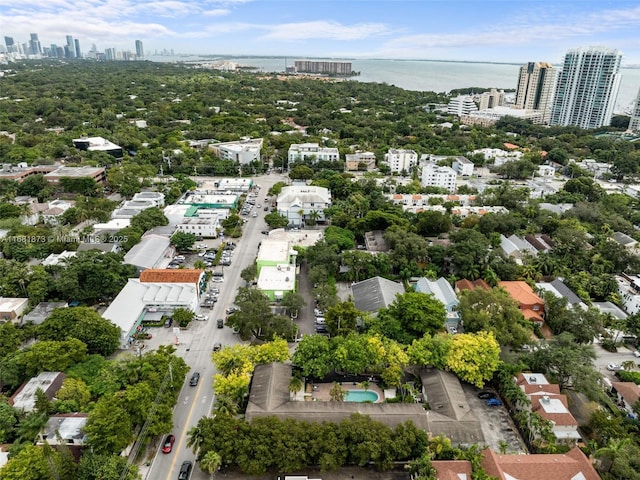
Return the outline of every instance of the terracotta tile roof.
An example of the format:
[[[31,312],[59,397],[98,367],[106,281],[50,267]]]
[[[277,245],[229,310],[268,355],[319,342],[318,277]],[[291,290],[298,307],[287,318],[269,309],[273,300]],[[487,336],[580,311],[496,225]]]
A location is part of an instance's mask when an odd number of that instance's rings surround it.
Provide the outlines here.
[[[392,199],[399,200],[403,199],[403,195],[399,194],[394,194]]]
[[[565,454],[505,455],[499,455],[489,449],[483,451],[484,459],[482,465],[487,474],[502,480],[512,479],[525,480],[573,480],[580,478],[587,480],[601,480],[594,467],[578,447],[574,448]]]
[[[521,309],[522,313],[524,317],[528,320],[538,321],[539,322],[543,322],[543,317],[537,312],[533,310],[529,309]]]
[[[510,296],[520,304],[526,306],[538,304],[540,305],[544,305],[544,300],[540,298],[526,282],[522,281],[500,281],[499,286],[505,289]]]
[[[635,404],[640,398],[640,386],[639,386],[632,382],[611,382],[614,389],[622,396],[625,401],[631,405]]]
[[[550,421],[559,426],[579,426],[576,420],[568,410],[568,403],[565,395],[549,395],[545,396],[537,395],[529,396],[532,411],[538,414],[543,418]],[[564,412],[557,412],[545,410],[543,403],[547,398],[551,400],[559,400],[567,410]]]
[[[503,142],[503,146],[508,149],[513,150],[521,148],[517,145],[510,143],[505,142],[504,144]]]
[[[140,273],[140,281],[143,282],[166,283],[191,283],[195,284],[199,283],[201,275],[203,274],[204,270],[189,269],[146,269]]]
[[[435,476],[436,480],[460,480],[460,478],[466,478],[470,479],[472,471],[471,462],[466,460],[439,460],[431,462],[436,471],[436,475]],[[461,475],[466,475],[466,477],[461,477]]]
[[[556,395],[560,395],[560,389],[558,384],[542,384],[544,385],[536,384],[522,384],[521,387],[525,394],[530,395],[542,395],[547,394]]]
[[[446,197],[447,201],[459,201],[460,199],[459,195],[449,195]]]
[[[420,200],[422,199],[422,195],[416,194],[417,195],[412,195],[412,200]]]
[[[490,290],[490,287],[484,280],[480,279],[472,281],[466,279],[462,279],[455,283],[455,290],[457,291],[468,290],[472,290],[476,288],[481,288],[485,290]]]

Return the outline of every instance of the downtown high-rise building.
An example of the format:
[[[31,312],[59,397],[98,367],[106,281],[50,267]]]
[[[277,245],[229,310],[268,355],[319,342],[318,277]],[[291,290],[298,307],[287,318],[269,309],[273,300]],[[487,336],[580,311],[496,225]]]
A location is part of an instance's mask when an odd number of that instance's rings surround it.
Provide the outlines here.
[[[78,39],[74,39],[75,54],[75,58],[82,58],[80,47],[80,44]]]
[[[550,63],[544,62],[530,62],[520,68],[516,94],[515,108],[530,110],[535,110],[543,112],[542,123],[549,123],[557,72]]]
[[[144,53],[143,42],[140,40],[136,40],[135,42],[136,56],[138,59],[142,59],[144,57]]]
[[[70,58],[71,59],[76,58],[75,47],[73,36],[67,34],[66,39],[66,43],[65,50],[66,58]]]
[[[590,47],[571,50],[566,53],[562,70],[558,78],[552,108],[550,120],[550,125],[569,126],[575,126],[588,129],[601,127],[610,123],[621,80],[620,67],[622,56],[618,51],[602,47]]]
[[[29,53],[33,55],[37,55],[42,53],[42,50],[40,42],[37,33],[31,33],[30,35],[29,48]]]
[[[636,99],[632,113],[630,122],[629,129],[635,132],[640,132],[640,89],[636,98]]]

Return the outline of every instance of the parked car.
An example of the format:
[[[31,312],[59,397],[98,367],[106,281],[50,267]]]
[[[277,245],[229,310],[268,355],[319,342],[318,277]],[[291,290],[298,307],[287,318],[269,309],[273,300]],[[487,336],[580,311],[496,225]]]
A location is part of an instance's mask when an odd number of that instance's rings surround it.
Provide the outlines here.
[[[257,212],[254,212],[252,216],[254,217],[252,218],[256,218],[258,216]]]
[[[486,401],[486,405],[489,406],[502,406],[502,402],[499,399],[495,398],[491,398]]]
[[[208,318],[204,315],[198,314],[200,315],[195,315],[195,317],[194,317],[196,321],[206,321],[207,319]]]
[[[317,317],[315,321],[316,325],[326,325],[326,321],[324,317]]]
[[[181,466],[178,477],[178,480],[189,480],[192,469],[192,462],[190,461],[184,461]]]
[[[633,352],[634,356],[638,358],[640,358],[640,351],[637,350]]]
[[[192,376],[190,380],[190,386],[197,386],[199,382],[200,376],[199,372],[195,372]]]
[[[222,344],[218,342],[215,342],[213,346],[213,352],[217,352],[217,351],[221,350],[222,346]]]
[[[222,318],[218,318],[220,319],[217,319],[217,328],[221,328],[220,329],[224,327],[224,320]]]
[[[171,434],[168,434],[166,438],[162,448],[162,452],[165,453],[170,453],[172,450],[175,440],[175,436]]]
[[[265,235],[269,235],[269,231],[267,230],[262,230],[261,233]]]
[[[166,319],[165,318],[164,327],[166,328],[170,328],[172,325],[172,318],[170,317]]]
[[[477,393],[477,397],[481,399],[491,399],[496,397],[496,393],[494,391],[490,390],[482,390]]]
[[[328,333],[328,330],[326,325],[324,324],[320,324],[316,325],[316,332],[319,333]]]
[[[265,205],[263,209],[264,211],[268,211],[269,208],[268,205]]]
[[[183,255],[178,255],[174,257],[174,260],[179,261],[185,261],[185,256]]]
[[[607,369],[610,371],[622,371],[623,369],[620,365],[613,363],[611,363],[607,365]]]
[[[239,310],[239,308],[235,306],[231,306],[226,308],[226,313],[228,314],[232,314]]]

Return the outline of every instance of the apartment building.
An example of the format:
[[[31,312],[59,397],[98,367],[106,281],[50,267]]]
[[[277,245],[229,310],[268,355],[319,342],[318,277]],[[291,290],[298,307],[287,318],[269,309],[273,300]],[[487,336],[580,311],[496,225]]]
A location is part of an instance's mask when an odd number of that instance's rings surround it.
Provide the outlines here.
[[[421,184],[424,188],[430,186],[444,188],[451,192],[455,191],[456,187],[456,171],[449,167],[439,166],[431,164],[423,167],[421,177]]]
[[[388,149],[388,153],[385,156],[385,162],[389,167],[391,172],[394,173],[408,172],[418,164],[418,156],[416,152],[412,150],[396,149]]]
[[[470,113],[478,111],[478,108],[474,101],[472,97],[468,95],[462,95],[454,98],[450,100],[447,109],[447,113],[449,114],[461,116],[470,114]]]
[[[345,157],[345,169],[348,171],[356,171],[363,170],[370,171],[376,169],[376,158],[374,152],[357,152],[352,154],[347,154]]]
[[[337,148],[322,147],[317,143],[305,143],[303,144],[292,144],[288,151],[288,160],[289,164],[309,160],[313,163],[320,161],[327,161],[334,162],[339,161],[339,152]]]
[[[557,71],[549,62],[530,62],[520,68],[518,83],[517,87],[515,107],[524,110],[534,110],[541,111],[543,123],[548,123],[550,118],[551,110],[557,75]]]

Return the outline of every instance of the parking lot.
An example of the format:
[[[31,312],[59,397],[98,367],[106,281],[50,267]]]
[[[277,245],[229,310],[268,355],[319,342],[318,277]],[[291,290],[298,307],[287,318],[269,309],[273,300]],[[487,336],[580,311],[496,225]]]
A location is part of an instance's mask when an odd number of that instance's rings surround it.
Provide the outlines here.
[[[470,408],[476,415],[480,422],[482,431],[485,439],[484,444],[488,445],[491,449],[497,452],[501,451],[501,442],[507,443],[507,453],[527,453],[527,448],[509,414],[504,406],[487,406],[486,401],[477,397],[478,389],[469,384],[462,383]]]

